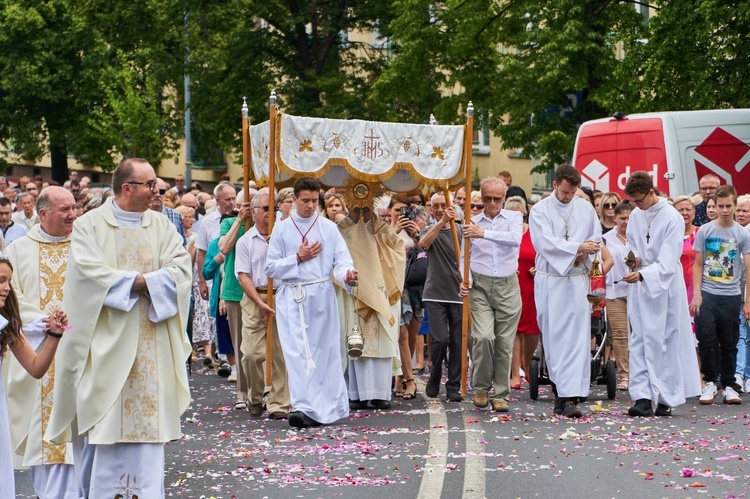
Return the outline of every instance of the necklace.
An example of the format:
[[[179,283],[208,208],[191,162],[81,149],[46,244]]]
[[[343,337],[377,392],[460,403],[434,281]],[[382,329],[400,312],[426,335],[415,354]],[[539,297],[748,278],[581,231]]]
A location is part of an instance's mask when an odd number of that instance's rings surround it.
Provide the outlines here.
[[[302,232],[295,222],[293,216],[291,219],[295,227],[299,233],[302,237],[302,243],[304,244],[306,241],[306,237],[307,235],[312,229],[315,225],[319,217],[320,216],[316,214],[316,218],[308,229],[304,234]]]
[[[628,245],[627,244],[627,240],[626,237],[620,235],[619,233],[615,232],[616,237],[618,238],[623,245],[624,246]]]
[[[570,208],[570,212],[567,217],[568,218],[563,217],[563,216],[559,209],[555,206],[555,209],[557,213],[563,221],[564,223],[565,229],[565,233],[564,237],[566,241],[569,239],[569,224],[573,211],[573,207],[571,203]]]
[[[652,224],[659,212],[663,207],[664,205],[660,206],[657,206],[655,210],[654,214],[651,218],[651,220],[648,219],[647,212],[643,210],[644,216],[645,221],[646,219],[647,229],[646,240],[647,244],[649,243],[650,239],[650,228]]]

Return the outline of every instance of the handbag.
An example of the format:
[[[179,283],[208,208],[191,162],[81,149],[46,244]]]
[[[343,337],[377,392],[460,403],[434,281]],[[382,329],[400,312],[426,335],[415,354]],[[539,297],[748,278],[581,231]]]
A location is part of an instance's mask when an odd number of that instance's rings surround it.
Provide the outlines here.
[[[406,264],[405,281],[405,285],[408,287],[419,287],[424,286],[427,275],[427,251],[414,249],[411,254]]]

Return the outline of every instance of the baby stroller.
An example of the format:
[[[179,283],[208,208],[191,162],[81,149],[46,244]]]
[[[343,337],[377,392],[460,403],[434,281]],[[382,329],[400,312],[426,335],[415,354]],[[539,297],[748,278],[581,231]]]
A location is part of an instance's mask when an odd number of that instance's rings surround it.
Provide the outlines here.
[[[616,393],[616,365],[614,360],[605,357],[605,346],[607,338],[606,316],[603,309],[591,315],[591,337],[596,341],[592,343],[591,373],[590,382],[597,385],[606,385],[608,400],[614,400]],[[543,344],[539,344],[540,355],[532,357],[529,368],[529,378],[530,396],[532,400],[537,400],[539,393],[539,385],[552,385],[544,358]]]

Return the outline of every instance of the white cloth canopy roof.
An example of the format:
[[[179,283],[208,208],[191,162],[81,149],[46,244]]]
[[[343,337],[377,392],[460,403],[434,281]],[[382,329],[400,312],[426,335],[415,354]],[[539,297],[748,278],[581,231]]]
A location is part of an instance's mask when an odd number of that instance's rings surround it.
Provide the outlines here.
[[[426,125],[300,117],[281,114],[277,121],[276,152],[277,182],[283,182],[295,177],[310,176],[317,178],[327,187],[343,187],[355,179],[367,182],[381,182],[389,191],[408,192],[424,184],[459,185],[463,179],[463,166],[464,126]],[[269,169],[270,131],[269,121],[250,127],[250,137],[252,150],[251,173],[257,182],[263,183],[267,181]]]

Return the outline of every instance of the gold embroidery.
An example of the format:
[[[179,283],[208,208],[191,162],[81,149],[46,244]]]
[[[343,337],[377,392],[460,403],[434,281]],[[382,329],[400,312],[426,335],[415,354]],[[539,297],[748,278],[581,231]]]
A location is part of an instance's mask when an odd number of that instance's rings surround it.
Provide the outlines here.
[[[139,495],[136,493],[142,490],[137,485],[137,476],[126,473],[120,476],[120,481],[119,486],[114,487],[115,491],[117,492],[113,499],[138,499]]]
[[[299,152],[313,152],[312,143],[312,141],[308,139],[301,142],[300,141]]]
[[[62,309],[63,288],[67,267],[67,262],[70,245],[70,241],[59,243],[44,243],[39,245],[39,285],[40,307],[42,311],[48,314],[57,309]],[[52,409],[55,369],[55,362],[53,361],[49,369],[40,381],[41,391],[41,432],[44,436]],[[42,464],[66,464],[66,444],[58,445],[49,443],[42,438]]]
[[[444,160],[444,152],[442,148],[435,146],[433,146],[433,151],[431,155],[431,158],[437,158],[441,160]]]
[[[158,397],[158,373],[156,365],[157,351],[155,324],[148,318],[149,300],[140,297],[138,305],[140,317],[136,358],[121,393],[121,442],[159,442]],[[141,228],[121,228],[116,231],[118,246],[119,270],[133,270],[143,273],[151,272],[153,266],[151,248],[146,231]]]

